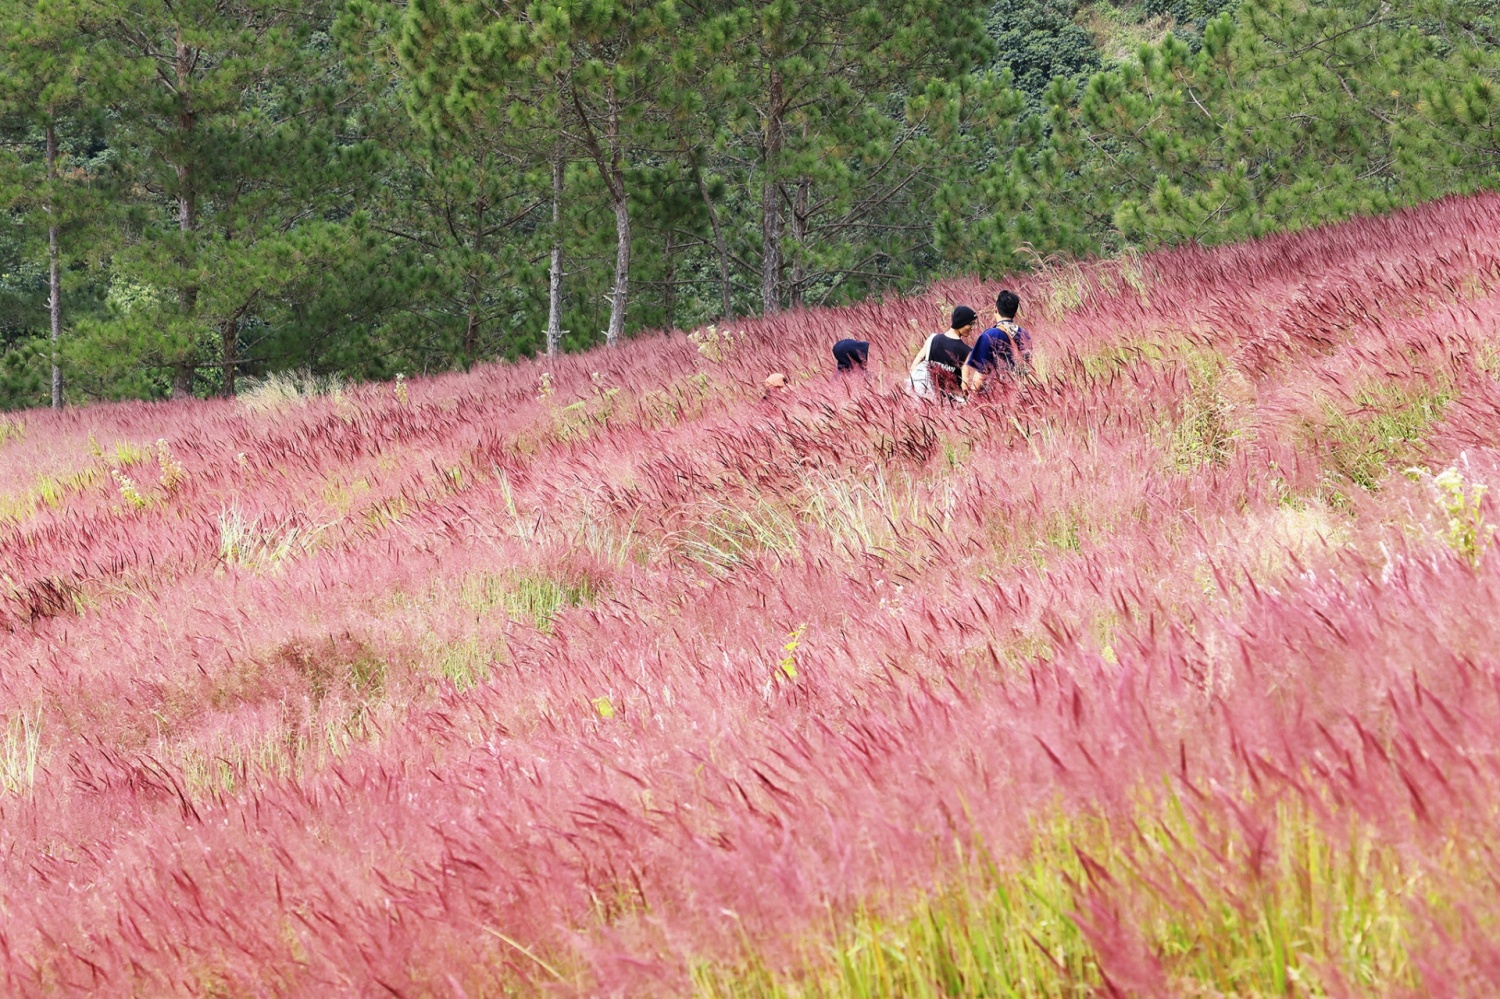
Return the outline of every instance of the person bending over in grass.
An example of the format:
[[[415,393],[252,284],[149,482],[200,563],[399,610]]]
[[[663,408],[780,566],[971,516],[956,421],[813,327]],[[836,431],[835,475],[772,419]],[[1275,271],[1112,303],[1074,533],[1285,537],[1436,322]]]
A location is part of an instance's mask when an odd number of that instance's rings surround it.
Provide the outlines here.
[[[839,341],[833,345],[832,351],[836,361],[839,374],[852,374],[857,368],[861,373],[866,370],[869,348],[869,342],[846,338]]]
[[[975,311],[966,305],[960,305],[953,310],[947,333],[935,333],[926,340],[913,362],[907,384],[907,390],[919,400],[960,400],[961,382],[960,373],[970,355],[970,348],[965,338],[971,334],[977,318]]]
[[[996,297],[996,324],[980,335],[962,371],[962,388],[968,392],[984,392],[986,384],[1028,377],[1032,369],[1031,335],[1014,320],[1019,307],[1019,297],[1011,290],[1002,290]]]

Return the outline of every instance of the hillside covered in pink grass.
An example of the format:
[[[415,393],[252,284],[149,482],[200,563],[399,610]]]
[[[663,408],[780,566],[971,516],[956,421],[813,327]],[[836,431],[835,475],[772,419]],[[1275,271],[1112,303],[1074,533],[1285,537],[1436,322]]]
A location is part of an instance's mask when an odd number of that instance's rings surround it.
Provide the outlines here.
[[[1499,993],[1500,559],[1492,540],[1500,457],[1500,196],[1487,195],[1218,250],[1187,249],[1010,277],[1036,345],[1037,379],[960,407],[915,404],[898,390],[913,353],[958,302],[985,308],[1000,284],[956,280],[917,298],[793,313],[581,355],[359,388],[279,381],[237,399],[12,413],[0,425],[0,990],[9,995],[936,995],[1495,994]],[[844,335],[871,342],[870,380],[836,378],[828,347]],[[788,389],[764,399],[767,372],[786,372]]]

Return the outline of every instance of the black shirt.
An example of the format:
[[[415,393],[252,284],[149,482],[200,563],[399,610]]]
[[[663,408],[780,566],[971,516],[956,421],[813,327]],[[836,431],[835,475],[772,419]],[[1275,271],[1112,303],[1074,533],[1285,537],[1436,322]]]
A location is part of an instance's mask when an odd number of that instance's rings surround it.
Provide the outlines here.
[[[928,357],[929,362],[942,366],[954,372],[958,371],[968,359],[971,348],[961,340],[941,333],[934,337]]]
[[[953,395],[959,392],[961,387],[960,370],[969,356],[970,348],[962,340],[942,334],[934,336],[928,356],[929,364],[929,377],[937,390],[945,395]]]

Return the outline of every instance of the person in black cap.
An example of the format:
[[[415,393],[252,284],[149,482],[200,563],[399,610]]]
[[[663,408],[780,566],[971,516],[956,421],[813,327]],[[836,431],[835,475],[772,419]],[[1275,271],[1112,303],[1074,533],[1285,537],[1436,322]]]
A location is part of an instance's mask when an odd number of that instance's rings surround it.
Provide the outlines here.
[[[908,391],[917,398],[926,400],[945,399],[959,399],[961,390],[960,372],[969,356],[970,348],[965,339],[972,331],[978,316],[973,309],[961,304],[953,310],[947,333],[935,333],[926,340],[913,362],[907,384]]]
[[[867,365],[869,342],[845,338],[834,344],[832,349],[839,373],[852,373],[856,367],[863,371]]]

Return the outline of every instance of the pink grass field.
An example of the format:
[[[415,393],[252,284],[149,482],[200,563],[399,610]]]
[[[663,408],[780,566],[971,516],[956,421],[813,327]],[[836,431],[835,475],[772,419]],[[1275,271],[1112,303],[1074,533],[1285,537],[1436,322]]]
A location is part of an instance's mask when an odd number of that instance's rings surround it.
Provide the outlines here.
[[[898,919],[915,898],[964,879],[977,863],[1020,866],[1047,823],[1095,818],[1127,830],[1172,807],[1209,843],[1190,867],[1126,844],[1136,874],[1075,881],[1072,910],[1102,994],[1183,994],[1181,962],[1140,931],[1144,908],[1250,898],[1277,865],[1280,824],[1301,815],[1335,844],[1357,841],[1422,886],[1399,901],[1404,974],[1364,987],[1347,968],[1306,963],[1301,993],[1500,995],[1500,557],[1488,539],[1500,466],[1500,196],[1488,195],[1217,250],[1186,249],[1011,278],[1037,345],[1039,379],[964,407],[917,406],[894,391],[915,348],[962,301],[987,313],[998,283],[955,280],[918,297],[732,323],[728,342],[648,335],[617,349],[336,393],[15,413],[0,429],[0,985],[4,995],[687,995],[695,967],[754,960],[790,973],[858,908]],[[870,382],[837,380],[828,346],[845,335],[873,341]],[[784,370],[790,389],[762,400],[761,379]]]

